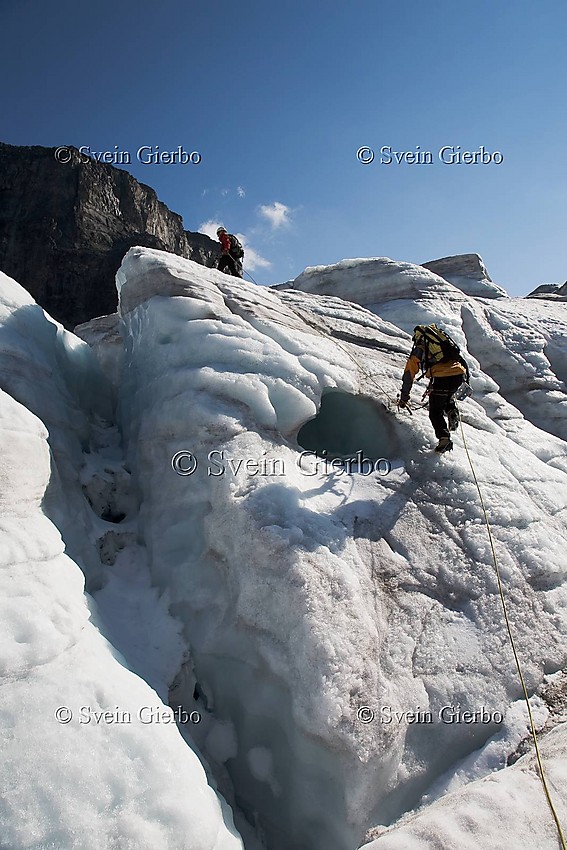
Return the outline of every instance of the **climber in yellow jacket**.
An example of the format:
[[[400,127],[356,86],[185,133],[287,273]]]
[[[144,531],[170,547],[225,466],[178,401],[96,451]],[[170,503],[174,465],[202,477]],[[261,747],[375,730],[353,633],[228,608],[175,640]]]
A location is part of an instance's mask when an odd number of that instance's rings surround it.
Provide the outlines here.
[[[460,353],[457,345],[451,338],[433,324],[426,326],[415,326],[412,349],[405,366],[398,406],[403,408],[408,405],[411,389],[415,378],[420,369],[431,381],[428,389],[429,405],[429,417],[439,442],[434,451],[441,453],[451,450],[453,446],[449,433],[458,427],[459,415],[454,398],[454,394],[469,376],[467,365]]]

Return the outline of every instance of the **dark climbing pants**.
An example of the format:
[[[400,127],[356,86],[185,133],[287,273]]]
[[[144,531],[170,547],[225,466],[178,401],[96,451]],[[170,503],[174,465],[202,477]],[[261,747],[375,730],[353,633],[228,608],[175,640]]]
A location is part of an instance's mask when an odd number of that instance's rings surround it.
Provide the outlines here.
[[[446,377],[434,378],[431,390],[429,396],[429,417],[435,431],[435,434],[438,439],[449,437],[449,430],[445,414],[456,410],[456,405],[452,398],[454,393],[462,383],[464,379],[464,375],[455,375]]]
[[[235,258],[230,254],[223,254],[219,259],[217,267],[219,271],[228,273],[234,276],[241,277],[243,276],[242,271],[242,265],[240,261]]]

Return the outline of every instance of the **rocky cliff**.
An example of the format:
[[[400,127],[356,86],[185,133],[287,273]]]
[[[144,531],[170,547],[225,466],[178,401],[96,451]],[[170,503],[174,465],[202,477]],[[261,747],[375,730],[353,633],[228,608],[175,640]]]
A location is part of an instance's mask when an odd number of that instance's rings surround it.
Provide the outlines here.
[[[57,162],[54,148],[14,146],[0,143],[0,269],[22,283],[44,309],[68,328],[116,309],[115,274],[128,248],[137,245],[165,250],[210,266],[217,253],[216,243],[202,234],[185,231],[181,217],[159,201],[153,189],[140,183],[127,172],[110,165],[87,160],[71,147],[69,163]]]

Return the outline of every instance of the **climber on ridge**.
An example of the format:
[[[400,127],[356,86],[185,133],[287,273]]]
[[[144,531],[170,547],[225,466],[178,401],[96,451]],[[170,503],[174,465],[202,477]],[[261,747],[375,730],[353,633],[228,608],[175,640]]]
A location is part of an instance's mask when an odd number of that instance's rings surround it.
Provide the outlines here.
[[[422,374],[431,379],[427,392],[429,400],[429,417],[439,442],[435,449],[438,454],[452,450],[453,446],[449,432],[457,429],[459,422],[459,416],[454,397],[464,381],[469,381],[469,370],[457,344],[443,331],[432,325],[419,325],[414,328],[413,346],[405,366],[398,406],[402,408],[408,405],[411,389],[417,372],[422,368]]]
[[[218,270],[237,277],[243,277],[243,266],[242,262],[244,255],[244,251],[240,242],[233,234],[229,234],[223,226],[219,226],[217,230],[217,235],[222,247],[222,253],[217,265]]]

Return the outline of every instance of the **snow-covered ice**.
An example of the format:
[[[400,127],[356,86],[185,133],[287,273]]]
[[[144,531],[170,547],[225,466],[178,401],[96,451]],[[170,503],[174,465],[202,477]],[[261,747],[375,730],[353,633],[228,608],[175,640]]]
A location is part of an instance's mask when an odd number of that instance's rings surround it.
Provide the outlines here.
[[[119,649],[125,650],[149,680],[167,696],[168,667],[183,662],[184,645],[159,593],[144,586],[142,568],[113,577],[100,596],[100,606],[84,591],[85,575],[65,551],[72,551],[89,576],[96,558],[95,531],[103,525],[81,494],[80,475],[83,453],[89,446],[89,417],[96,388],[104,385],[88,347],[47,318],[21,287],[3,275],[0,281],[0,369],[3,386],[11,392],[0,391],[0,506],[1,518],[0,669],[2,673],[0,843],[3,848],[99,850],[103,848],[225,850],[242,847],[226,804],[209,785],[198,755],[183,742],[169,708],[151,686],[132,671]],[[157,636],[166,657],[153,660],[147,656]],[[121,591],[125,599],[117,612],[104,598],[110,593],[115,605]],[[105,639],[105,616],[113,620],[108,635],[116,639],[114,646]],[[95,586],[105,570],[99,560]],[[135,625],[128,615],[138,605]],[[128,594],[122,585],[131,578]],[[146,722],[154,714],[160,722]]]
[[[474,850],[478,848],[513,848],[517,850],[545,850],[560,847],[557,829],[545,800],[533,755],[526,755],[512,766],[495,773],[491,773],[456,792],[450,793],[419,813],[406,817],[390,831],[375,830],[383,834],[364,846],[364,850]],[[547,778],[563,830],[567,817],[565,790],[567,783],[567,729],[564,725],[555,729],[546,736],[540,746]]]
[[[4,809],[14,848],[31,846],[28,835],[72,847],[75,811],[88,788],[76,778],[83,763],[93,766],[80,825],[97,817],[102,831],[92,847],[226,847],[239,846],[227,799],[248,850],[350,850],[376,834],[376,847],[466,847],[461,831],[469,829],[475,848],[509,847],[502,821],[554,848],[554,827],[528,753],[510,767],[504,766],[527,735],[520,687],[505,629],[484,519],[459,433],[451,456],[432,455],[433,434],[425,411],[398,415],[394,404],[414,324],[436,321],[458,341],[471,365],[474,397],[461,405],[464,432],[489,512],[513,627],[537,721],[543,726],[548,712],[537,694],[546,676],[566,668],[566,604],[567,445],[565,432],[567,324],[560,305],[534,300],[473,297],[422,267],[381,258],[308,269],[286,288],[260,288],[162,252],[138,248],[127,253],[117,277],[120,314],[78,328],[93,348],[57,327],[14,282],[3,279],[0,360],[9,426],[25,443],[9,442],[13,466],[9,488],[35,532],[20,532],[11,564],[39,560],[32,544],[50,549],[26,581],[14,573],[10,619],[20,631],[6,641],[6,658],[23,672],[6,689],[17,706],[23,686],[38,697],[45,719],[36,722],[40,760],[28,793],[27,826]],[[168,701],[201,714],[202,723],[178,729],[170,725],[50,725],[54,692],[62,704],[135,707]],[[555,793],[564,812],[564,727],[559,724],[543,741]],[[389,461],[388,472],[346,473],[311,453],[322,451]],[[27,451],[28,419],[39,430],[32,439],[43,448],[42,472],[34,479],[19,460]],[[48,754],[60,747],[72,781],[61,776],[57,812],[40,798],[42,784],[54,789],[62,768]],[[10,744],[25,752],[24,727],[17,725]],[[94,597],[84,597],[78,563]],[[24,777],[11,769],[12,795]]]

